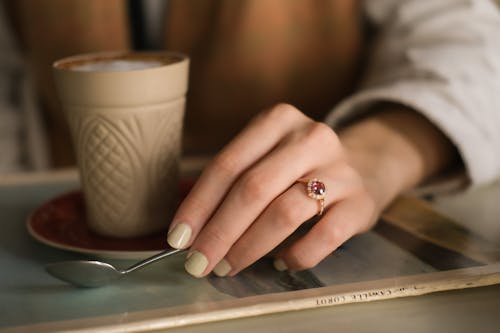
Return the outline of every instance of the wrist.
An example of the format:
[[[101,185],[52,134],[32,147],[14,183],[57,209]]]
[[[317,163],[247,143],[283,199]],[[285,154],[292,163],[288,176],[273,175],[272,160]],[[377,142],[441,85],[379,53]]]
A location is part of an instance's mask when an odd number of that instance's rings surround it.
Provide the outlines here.
[[[402,106],[389,104],[382,106],[380,110],[371,113],[366,117],[341,130],[339,136],[351,165],[358,171],[381,211],[399,194],[412,188],[421,183],[426,179],[439,173],[456,161],[458,154],[447,138],[432,124],[426,119],[417,113]]]
[[[408,189],[406,184],[410,183],[410,171],[404,167],[404,161],[394,157],[393,151],[386,146],[382,145],[375,147],[363,144],[364,136],[358,136],[354,139],[349,135],[340,135],[341,142],[343,142],[345,153],[349,163],[358,173],[362,179],[368,193],[370,193],[376,205],[379,214],[394,200],[396,196]]]

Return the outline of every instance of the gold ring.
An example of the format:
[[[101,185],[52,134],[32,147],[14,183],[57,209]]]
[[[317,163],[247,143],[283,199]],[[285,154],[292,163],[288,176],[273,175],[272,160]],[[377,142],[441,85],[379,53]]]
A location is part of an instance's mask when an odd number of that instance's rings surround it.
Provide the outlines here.
[[[298,182],[306,184],[307,191],[307,195],[312,198],[318,201],[319,205],[319,210],[317,215],[320,216],[323,214],[325,206],[324,201],[326,194],[327,189],[325,184],[321,181],[315,178],[312,179],[300,178],[296,181]]]

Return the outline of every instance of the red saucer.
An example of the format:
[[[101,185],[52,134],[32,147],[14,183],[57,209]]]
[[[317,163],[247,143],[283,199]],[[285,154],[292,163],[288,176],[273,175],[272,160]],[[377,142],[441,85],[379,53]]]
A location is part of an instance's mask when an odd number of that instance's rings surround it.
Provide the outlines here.
[[[29,233],[37,240],[52,247],[101,257],[123,259],[132,259],[145,258],[169,247],[166,241],[167,230],[162,231],[148,236],[127,239],[123,239],[107,237],[96,234],[89,229],[86,220],[84,199],[81,191],[73,191],[59,196],[43,204],[29,217],[27,225]],[[180,186],[181,197],[185,196],[194,182],[190,182],[183,182]]]

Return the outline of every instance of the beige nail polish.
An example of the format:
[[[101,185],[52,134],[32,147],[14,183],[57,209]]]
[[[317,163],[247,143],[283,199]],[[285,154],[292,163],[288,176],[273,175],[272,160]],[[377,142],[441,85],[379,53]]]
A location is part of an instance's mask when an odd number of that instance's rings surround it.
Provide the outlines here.
[[[273,264],[276,270],[281,271],[286,271],[288,268],[285,262],[281,259],[276,259]]]
[[[227,275],[232,269],[231,265],[229,263],[226,259],[222,259],[214,268],[213,270],[214,274],[220,277],[223,277]]]
[[[186,262],[184,267],[188,273],[195,277],[201,277],[208,265],[208,260],[206,256],[200,252],[196,251],[195,252],[194,251]]]
[[[192,230],[190,226],[186,224],[182,223],[175,225],[175,227],[168,233],[167,240],[168,244],[172,247],[178,249],[184,248],[187,244],[191,238]]]

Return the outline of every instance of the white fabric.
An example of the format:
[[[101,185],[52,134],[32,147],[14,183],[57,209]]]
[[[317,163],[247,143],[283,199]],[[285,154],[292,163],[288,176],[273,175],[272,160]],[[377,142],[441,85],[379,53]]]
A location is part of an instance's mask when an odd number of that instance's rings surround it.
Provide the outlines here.
[[[383,101],[393,102],[409,106],[426,117],[445,133],[458,149],[464,162],[468,176],[473,186],[489,182],[500,176],[500,17],[498,9],[493,2],[486,0],[373,0],[365,2],[367,14],[379,28],[374,52],[370,60],[367,74],[360,89],[353,95],[341,102],[325,120],[334,128],[353,119],[369,109],[375,103]]]

